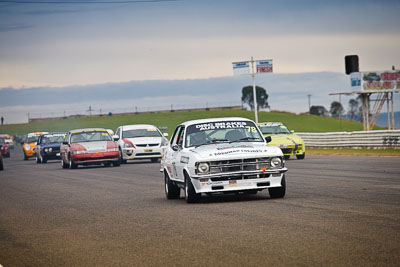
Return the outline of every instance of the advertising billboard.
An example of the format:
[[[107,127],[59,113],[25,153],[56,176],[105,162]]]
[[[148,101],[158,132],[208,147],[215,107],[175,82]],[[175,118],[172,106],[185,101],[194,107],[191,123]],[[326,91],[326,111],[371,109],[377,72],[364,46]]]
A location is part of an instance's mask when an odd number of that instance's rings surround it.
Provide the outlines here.
[[[397,70],[393,71],[386,71],[366,72],[362,72],[362,90],[366,91],[371,90],[387,90],[400,89],[400,70]]]

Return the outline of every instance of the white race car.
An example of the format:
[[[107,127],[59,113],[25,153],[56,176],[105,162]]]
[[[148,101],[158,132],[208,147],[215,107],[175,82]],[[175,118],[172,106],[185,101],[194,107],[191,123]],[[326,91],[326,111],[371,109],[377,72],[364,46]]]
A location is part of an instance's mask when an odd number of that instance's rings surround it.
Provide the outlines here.
[[[202,193],[210,194],[217,193],[236,193],[240,192],[253,194],[268,188],[271,198],[283,198],[286,190],[285,175],[286,169],[282,151],[278,147],[268,146],[266,142],[271,141],[268,136],[265,140],[257,126],[253,121],[243,118],[215,118],[190,121],[183,123],[177,127],[171,139],[161,163],[160,171],[164,173],[165,191],[167,199],[175,199],[180,197],[180,188],[184,189],[186,202],[191,203],[199,201]]]
[[[162,134],[160,130],[156,126],[152,125],[144,124],[139,124],[135,125],[125,125],[118,127],[115,134],[119,136],[118,146],[120,154],[121,163],[125,163],[129,160],[136,159],[149,159],[153,162],[158,162],[159,159],[161,159],[163,152],[168,144],[167,133]]]

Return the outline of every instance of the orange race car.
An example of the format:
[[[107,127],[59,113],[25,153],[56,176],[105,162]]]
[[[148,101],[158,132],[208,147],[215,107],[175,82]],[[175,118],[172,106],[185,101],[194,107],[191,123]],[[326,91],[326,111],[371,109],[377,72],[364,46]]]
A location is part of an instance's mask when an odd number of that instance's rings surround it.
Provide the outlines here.
[[[34,157],[36,156],[35,147],[36,149],[36,144],[41,134],[45,134],[48,132],[32,132],[34,133],[29,133],[26,137],[23,143],[24,160],[28,160],[29,158]]]

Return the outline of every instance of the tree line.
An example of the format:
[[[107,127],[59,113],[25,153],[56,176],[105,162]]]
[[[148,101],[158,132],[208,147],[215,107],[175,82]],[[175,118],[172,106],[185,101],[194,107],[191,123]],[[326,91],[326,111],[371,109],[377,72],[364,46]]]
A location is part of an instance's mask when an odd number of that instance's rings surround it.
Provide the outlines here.
[[[361,121],[361,113],[362,115],[361,106],[361,97],[359,96],[356,98],[349,100],[347,114],[343,106],[340,102],[334,101],[331,104],[329,111],[322,105],[314,105],[310,107],[309,114],[313,115],[322,116],[329,116],[337,118],[341,117],[345,117],[349,119],[357,121]],[[269,108],[271,107],[268,104],[268,95],[265,89],[256,85],[257,110]],[[254,110],[253,90],[253,86],[249,85],[242,88],[242,96],[241,100],[243,105],[249,106],[251,110]]]

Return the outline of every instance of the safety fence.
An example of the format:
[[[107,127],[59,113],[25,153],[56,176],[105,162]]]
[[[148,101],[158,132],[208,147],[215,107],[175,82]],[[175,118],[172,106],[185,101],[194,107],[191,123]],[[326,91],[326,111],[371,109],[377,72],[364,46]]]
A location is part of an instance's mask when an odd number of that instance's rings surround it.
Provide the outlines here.
[[[365,131],[343,132],[312,133],[295,133],[302,137],[305,143],[306,147],[313,148],[361,148],[384,149],[400,149],[400,130],[378,130],[374,131]]]

